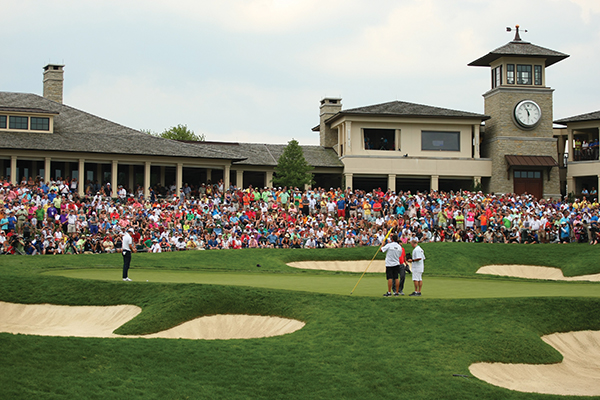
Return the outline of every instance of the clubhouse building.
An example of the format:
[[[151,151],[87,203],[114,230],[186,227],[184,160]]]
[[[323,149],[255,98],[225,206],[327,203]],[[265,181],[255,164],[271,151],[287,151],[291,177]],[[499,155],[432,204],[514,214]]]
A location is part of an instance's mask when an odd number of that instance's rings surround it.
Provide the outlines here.
[[[600,165],[598,150],[600,111],[553,120],[553,89],[547,86],[546,68],[565,59],[568,55],[523,41],[517,29],[514,40],[471,62],[470,66],[489,67],[491,72],[491,88],[483,94],[485,106],[484,114],[449,109],[400,101],[396,101],[344,110],[340,98],[325,98],[320,101],[319,124],[312,129],[320,138],[320,146],[302,146],[305,158],[314,167],[315,187],[346,187],[369,190],[377,187],[394,190],[451,190],[480,188],[486,192],[507,193],[530,193],[539,198],[559,198],[570,192],[576,194],[599,187]],[[109,183],[115,188],[122,185],[133,191],[139,184],[147,194],[150,186],[175,184],[178,192],[184,184],[195,185],[223,180],[224,186],[255,187],[271,186],[275,167],[285,145],[221,142],[181,142],[155,137],[63,104],[63,65],[50,64],[44,67],[42,96],[26,93],[0,92],[0,176],[8,176],[13,183],[31,176],[50,178],[71,176],[81,181]],[[84,184],[77,189],[83,194]]]

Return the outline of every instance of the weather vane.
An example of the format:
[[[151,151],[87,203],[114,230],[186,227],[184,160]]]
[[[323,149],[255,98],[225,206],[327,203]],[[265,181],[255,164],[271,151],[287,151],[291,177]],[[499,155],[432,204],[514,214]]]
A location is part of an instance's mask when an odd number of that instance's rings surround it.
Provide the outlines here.
[[[515,36],[514,41],[521,41],[521,39],[519,33],[519,25],[516,25],[515,27],[516,33],[515,31]],[[506,30],[507,32],[511,32],[512,30],[512,28],[511,27],[507,27]],[[527,30],[523,30],[523,32],[528,32]]]

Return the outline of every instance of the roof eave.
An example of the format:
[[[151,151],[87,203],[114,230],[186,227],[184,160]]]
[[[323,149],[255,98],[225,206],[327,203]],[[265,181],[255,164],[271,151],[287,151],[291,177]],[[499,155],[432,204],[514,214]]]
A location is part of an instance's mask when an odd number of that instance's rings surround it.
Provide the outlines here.
[[[545,67],[548,67],[557,63],[569,57],[568,55],[562,56],[553,56],[533,55],[511,54],[499,54],[489,53],[489,54],[478,59],[468,64],[468,66],[475,66],[488,67],[495,61],[500,58],[505,57],[536,58],[545,59]]]
[[[376,113],[359,113],[345,112],[343,111],[336,114],[325,121],[326,124],[330,124],[339,118],[346,116],[358,116],[379,117],[414,118],[424,118],[447,119],[475,119],[483,121],[490,119],[492,117],[485,115],[461,116],[428,115],[416,114],[398,114]]]

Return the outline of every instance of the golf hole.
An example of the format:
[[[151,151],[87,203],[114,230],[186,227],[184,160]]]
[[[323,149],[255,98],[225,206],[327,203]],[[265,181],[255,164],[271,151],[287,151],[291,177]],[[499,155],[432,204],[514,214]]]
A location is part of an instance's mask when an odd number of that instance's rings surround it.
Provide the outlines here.
[[[44,336],[115,338],[157,338],[205,340],[250,339],[277,336],[294,332],[304,327],[305,323],[297,320],[278,317],[253,315],[226,314],[200,317],[163,331],[146,335],[117,335],[112,332],[142,312],[140,307],[129,305],[107,306],[67,306],[44,304],[31,305],[0,302],[0,332]]]

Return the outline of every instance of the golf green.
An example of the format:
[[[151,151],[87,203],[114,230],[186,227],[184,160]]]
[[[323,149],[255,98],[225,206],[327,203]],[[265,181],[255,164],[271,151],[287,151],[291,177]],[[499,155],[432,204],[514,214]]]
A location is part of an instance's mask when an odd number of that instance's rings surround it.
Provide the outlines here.
[[[144,284],[156,282],[169,283],[192,283],[220,285],[243,286],[344,295],[348,295],[359,279],[359,275],[340,275],[318,274],[313,275],[293,273],[249,273],[227,272],[183,271],[148,269],[132,269],[129,273],[134,282],[123,282],[123,284]],[[506,279],[431,277],[424,276],[423,295],[420,299],[433,298],[495,298],[518,297],[600,297],[600,284],[584,282],[555,282],[545,281],[537,282]],[[88,269],[54,270],[43,274],[81,279],[116,281],[120,279],[121,269]],[[386,290],[386,281],[383,274],[370,274],[363,277],[353,295],[380,297]],[[411,275],[406,276],[405,293],[412,293]]]

